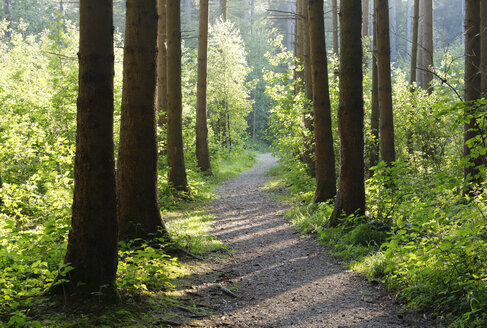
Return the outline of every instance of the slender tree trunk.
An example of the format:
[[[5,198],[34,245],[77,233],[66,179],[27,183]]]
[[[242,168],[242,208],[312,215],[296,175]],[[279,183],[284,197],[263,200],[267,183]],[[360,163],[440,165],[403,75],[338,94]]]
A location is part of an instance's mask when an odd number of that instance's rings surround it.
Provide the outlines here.
[[[377,17],[377,54],[378,76],[379,96],[380,118],[381,151],[382,159],[390,166],[395,160],[394,130],[392,100],[391,73],[389,31],[389,7],[388,0],[376,0],[375,5],[375,9]]]
[[[78,99],[76,151],[74,171],[74,192],[73,197],[71,229],[69,233],[67,250],[64,262],[75,268],[66,275],[69,282],[51,286],[50,292],[57,294],[74,294],[83,300],[97,292],[96,299],[112,303],[119,300],[116,285],[118,231],[116,200],[113,131],[113,81],[114,69],[112,0],[81,0],[80,5],[79,87]]]
[[[413,0],[407,0],[407,6],[406,13],[407,11],[406,24],[406,56],[410,56],[411,54],[409,49],[408,43],[412,42],[412,28],[411,24],[413,13]]]
[[[433,64],[434,66],[433,57],[434,50],[433,45],[433,4],[432,0],[423,0],[424,11],[424,26],[423,33],[424,31],[423,43],[424,47],[423,52],[423,60],[422,60],[424,72],[423,75],[424,77],[422,83],[423,83],[422,88],[430,93],[432,92],[432,88],[431,83],[433,79]]]
[[[410,77],[411,91],[415,91],[413,85],[417,80],[416,76],[417,68],[418,44],[418,40],[419,18],[419,8],[420,0],[414,0],[414,6],[413,27],[413,31],[411,44],[411,56]]]
[[[480,8],[481,24],[480,28],[481,50],[480,52],[481,56],[481,97],[487,97],[487,1],[480,1]]]
[[[339,47],[338,26],[338,9],[337,0],[332,0],[332,14],[333,34],[333,51],[336,56],[339,56]]]
[[[417,43],[418,43],[417,61],[416,65],[417,69],[416,76],[417,83],[419,87],[423,88],[424,82],[424,62],[423,64],[424,57],[424,53],[423,55],[424,49],[424,8],[423,1],[425,0],[420,0],[419,6],[418,37]]]
[[[158,202],[157,179],[158,175],[157,160],[156,111],[155,105],[156,87],[157,29],[157,0],[140,1],[136,0],[127,0],[124,55],[122,103],[120,137],[118,159],[117,186],[119,222],[120,226],[119,236],[121,240],[138,238],[149,239],[160,236],[169,239],[163,223]]]
[[[362,38],[368,37],[369,35],[369,0],[362,0],[362,13],[363,17],[362,30]]]
[[[372,70],[372,84],[371,107],[371,119],[370,123],[371,127],[371,134],[370,151],[369,164],[371,168],[377,165],[379,160],[379,152],[380,148],[379,139],[379,127],[380,117],[379,108],[378,85],[378,76],[377,53],[377,28],[376,15],[374,15],[373,26],[373,47]],[[369,171],[370,175],[373,176],[373,171]]]
[[[315,147],[315,141],[312,103],[313,101],[313,81],[311,59],[310,30],[308,10],[308,0],[302,0],[301,12],[302,18],[302,34],[301,38],[303,43],[303,54],[304,76],[304,91],[308,101],[303,115],[304,125],[306,129],[305,146],[303,157],[308,169],[308,174],[312,177],[316,177],[316,164],[314,159]]]
[[[11,25],[12,21],[11,14],[11,0],[4,0],[4,12],[5,18],[7,22],[7,29],[5,33],[6,36],[8,40],[9,40],[11,36],[11,32],[10,30],[12,26]]]
[[[167,96],[167,67],[166,28],[166,4],[167,0],[158,0],[158,13],[159,17],[158,22],[158,37],[157,42],[158,46],[157,63],[157,112],[159,116],[158,123],[161,128],[165,130],[166,126]]]
[[[363,80],[361,34],[362,17],[360,1],[340,0],[340,6],[341,10],[340,23],[341,50],[340,55],[340,74],[339,87],[340,91],[339,100],[338,119],[340,142],[340,164],[339,183],[334,212],[329,222],[330,227],[336,225],[340,216],[355,214],[360,216],[365,214],[364,154],[364,137]]]
[[[481,97],[481,75],[479,74],[480,60],[480,16],[480,0],[466,0],[465,3],[465,94],[465,101],[470,104]],[[468,164],[464,169],[464,174],[466,182],[465,194],[473,195],[482,180],[479,174],[478,166],[482,164],[482,160],[481,156],[472,157],[472,149],[478,146],[478,142],[468,145],[469,140],[473,138],[479,138],[480,130],[475,118],[471,118],[469,122],[464,124],[464,155],[468,160]],[[466,114],[467,116],[475,115],[475,110],[472,106],[467,109]]]
[[[207,109],[207,63],[208,41],[209,6],[208,0],[201,0],[200,3],[199,39],[198,52],[198,73],[196,115],[196,153],[199,169],[204,172],[210,170],[210,163],[208,147]]]
[[[177,190],[187,192],[189,191],[187,182],[184,158],[183,140],[182,133],[182,103],[181,58],[182,54],[181,43],[180,1],[168,1],[166,10],[167,18],[167,72],[168,90],[167,131],[168,157],[169,174],[168,181],[171,186]]]
[[[183,0],[182,7],[182,16],[183,20],[182,25],[186,29],[188,29],[191,22],[191,10],[192,4],[191,0]]]
[[[227,4],[227,0],[220,0],[220,14],[222,18],[223,21],[227,21],[227,11],[228,13]]]
[[[331,108],[329,94],[327,62],[327,57],[324,31],[324,12],[322,0],[309,0],[308,2],[311,55],[313,82],[314,126],[315,142],[316,170],[316,183],[315,202],[324,202],[334,197],[336,193],[336,180],[334,150],[333,141],[331,117]]]
[[[396,0],[390,0],[390,40],[391,58],[391,62],[395,62],[397,58],[397,19]]]
[[[293,48],[294,39],[294,35],[293,30],[294,32],[294,27],[293,22],[296,20],[292,19],[287,19],[286,23],[287,27],[287,39],[286,37],[287,43],[287,49],[291,51]],[[295,11],[295,4],[291,0],[288,4],[287,9],[289,13],[290,17]]]

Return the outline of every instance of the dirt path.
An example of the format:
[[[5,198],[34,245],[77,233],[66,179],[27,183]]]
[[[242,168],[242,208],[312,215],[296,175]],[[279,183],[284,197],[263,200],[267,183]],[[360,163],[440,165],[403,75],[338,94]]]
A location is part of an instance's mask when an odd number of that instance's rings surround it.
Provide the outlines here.
[[[356,274],[348,271],[311,238],[300,236],[283,217],[284,206],[272,200],[262,194],[261,189],[266,180],[265,173],[278,161],[269,154],[258,155],[258,163],[254,168],[223,184],[218,190],[221,198],[213,203],[210,210],[217,214],[214,226],[214,234],[234,251],[233,260],[228,263],[216,265],[212,275],[206,277],[207,283],[218,284],[237,294],[238,298],[219,288],[206,288],[206,301],[214,307],[217,313],[198,322],[198,326],[207,327],[365,327],[435,327],[421,316],[410,313],[401,313],[399,307],[390,296],[383,292],[381,287],[371,285]]]

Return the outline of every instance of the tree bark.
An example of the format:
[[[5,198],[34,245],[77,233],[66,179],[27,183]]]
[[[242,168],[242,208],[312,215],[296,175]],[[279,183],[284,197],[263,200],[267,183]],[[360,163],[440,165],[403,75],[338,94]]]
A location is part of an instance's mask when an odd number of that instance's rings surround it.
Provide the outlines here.
[[[417,68],[418,45],[419,16],[419,8],[420,0],[414,0],[414,6],[413,27],[413,31],[411,45],[411,56],[410,77],[411,91],[415,91],[413,86],[414,82],[417,82],[417,74],[416,76]]]
[[[362,38],[368,37],[369,35],[369,0],[362,0],[362,13],[363,17],[362,30]]]
[[[123,72],[123,82],[120,137],[118,159],[117,186],[119,222],[120,226],[119,237],[122,240],[138,238],[149,239],[156,237],[168,237],[162,220],[158,203],[157,178],[158,176],[157,159],[156,111],[155,106],[156,84],[157,30],[157,0],[144,1],[127,0]]]
[[[390,40],[391,58],[391,62],[395,62],[397,58],[397,20],[396,0],[391,0],[390,3]]]
[[[332,14],[333,34],[333,51],[336,56],[339,56],[339,47],[338,26],[338,9],[337,0],[332,0]]]
[[[324,202],[334,197],[336,193],[336,182],[335,163],[331,117],[331,108],[329,94],[327,59],[324,29],[324,13],[322,0],[309,0],[308,2],[311,57],[313,81],[314,129],[315,139],[316,173],[316,184],[317,184],[314,201],[317,202]]]
[[[433,5],[432,0],[423,0],[424,25],[423,32],[424,33],[423,40],[423,52],[422,50],[423,57],[422,61],[424,73],[423,72],[422,88],[430,93],[432,92],[432,88],[431,83],[433,79],[433,64],[434,66],[433,57],[434,52],[433,43]]]
[[[421,88],[423,88],[424,82],[424,63],[423,65],[424,56],[423,52],[424,52],[424,10],[423,0],[420,0],[419,6],[418,31],[418,38],[417,42],[418,44],[418,48],[416,68],[416,75],[417,85]]]
[[[481,56],[481,65],[480,63],[481,71],[481,97],[487,97],[487,2],[481,0],[480,5],[480,12],[481,24],[480,28],[481,50],[480,52]]]
[[[220,16],[221,16],[223,21],[227,21],[227,15],[228,11],[227,6],[227,0],[220,0]]]
[[[101,291],[102,300],[111,303],[119,301],[116,285],[117,257],[117,245],[118,241],[113,131],[113,81],[114,69],[112,0],[81,0],[80,5],[79,87],[77,106],[77,131],[74,173],[74,192],[73,197],[71,229],[69,233],[67,250],[64,262],[75,268],[67,274],[68,282],[52,286],[49,292],[58,294],[71,293],[82,299]]]
[[[159,116],[158,123],[161,128],[165,129],[167,117],[166,110],[167,112],[167,55],[166,40],[167,36],[166,29],[166,4],[167,0],[158,0],[158,37],[157,42],[158,46],[157,61],[157,112]]]
[[[207,109],[207,63],[208,41],[209,6],[208,0],[200,0],[199,42],[198,49],[198,74],[197,89],[196,120],[196,153],[198,165],[201,171],[205,172],[210,170],[210,163],[208,147]]]
[[[379,152],[380,148],[379,139],[379,127],[380,117],[379,108],[378,85],[378,80],[377,49],[377,28],[376,15],[374,15],[373,24],[373,46],[372,69],[372,83],[371,106],[371,116],[370,120],[371,132],[370,151],[369,162],[369,166],[373,167],[377,165],[379,160]],[[371,169],[369,172],[371,177],[373,175],[373,171]]]
[[[407,14],[406,21],[406,44],[412,42],[412,27],[411,25],[414,7],[413,2],[413,0],[407,0],[407,6],[406,10]],[[410,56],[411,54],[408,46],[406,46],[406,56]]]
[[[360,216],[365,214],[364,154],[364,130],[363,85],[361,31],[362,17],[360,1],[340,0],[341,11],[340,20],[340,35],[341,39],[340,66],[338,123],[340,140],[340,163],[339,184],[334,211],[329,222],[330,227],[336,225],[340,216],[356,214]]]
[[[382,159],[390,166],[395,160],[395,151],[394,132],[393,115],[392,98],[391,75],[389,31],[389,9],[388,0],[376,0],[375,5],[375,9],[377,17],[377,55],[379,96],[380,118],[380,125],[381,147]]]
[[[475,115],[475,110],[471,103],[480,98],[481,94],[481,77],[479,73],[480,61],[480,17],[480,0],[466,0],[465,5],[465,94],[464,96],[468,106],[466,112],[467,116]],[[473,138],[479,138],[480,130],[475,118],[471,118],[468,122],[464,124],[464,157],[468,157],[468,164],[464,167],[465,185],[465,194],[472,195],[475,193],[475,189],[479,186],[482,180],[480,176],[478,167],[482,164],[482,156],[472,157],[472,149],[479,145],[477,142],[472,145],[467,145],[468,141]]]
[[[167,137],[169,174],[168,179],[169,183],[175,190],[189,192],[187,182],[184,158],[183,140],[182,133],[182,111],[181,58],[182,54],[181,43],[180,6],[180,1],[168,1],[167,4],[167,64],[168,97],[167,124]]]

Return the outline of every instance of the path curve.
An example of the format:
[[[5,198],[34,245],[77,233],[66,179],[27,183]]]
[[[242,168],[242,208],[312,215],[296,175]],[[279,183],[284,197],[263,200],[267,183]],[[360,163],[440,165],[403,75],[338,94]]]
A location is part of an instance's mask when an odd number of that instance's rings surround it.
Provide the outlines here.
[[[239,297],[232,297],[230,293],[220,292],[218,296],[206,300],[211,304],[215,302],[216,314],[200,321],[198,325],[204,327],[320,327],[351,328],[368,327],[373,328],[388,327],[435,327],[418,314],[402,312],[391,296],[384,292],[382,287],[374,286],[355,273],[349,271],[337,260],[331,256],[310,237],[300,235],[283,217],[285,206],[267,197],[261,190],[266,180],[265,173],[278,162],[269,154],[258,155],[258,163],[250,170],[224,183],[217,190],[221,198],[214,202],[209,210],[216,214],[214,225],[214,235],[235,251],[232,260],[213,269],[217,274],[214,282],[233,290]],[[231,286],[238,286],[235,291]]]

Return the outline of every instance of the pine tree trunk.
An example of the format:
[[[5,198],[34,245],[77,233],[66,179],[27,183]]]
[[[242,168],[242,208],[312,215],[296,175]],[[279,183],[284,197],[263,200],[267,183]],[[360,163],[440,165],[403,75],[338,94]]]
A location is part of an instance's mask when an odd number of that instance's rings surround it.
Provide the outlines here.
[[[338,9],[337,0],[332,0],[332,14],[333,34],[333,53],[337,56],[339,56],[339,47],[338,26]]]
[[[227,11],[228,13],[227,4],[227,0],[220,0],[220,15],[223,21],[227,21]]]
[[[389,9],[388,0],[376,0],[375,7],[377,18],[377,55],[379,96],[380,112],[380,123],[381,149],[382,159],[390,166],[395,160],[395,150],[392,98],[391,75],[389,31]]]
[[[371,106],[371,119],[370,117],[371,134],[370,149],[369,166],[373,167],[377,165],[379,160],[380,143],[379,142],[379,126],[380,118],[379,109],[378,86],[378,77],[377,54],[377,24],[375,19],[376,15],[374,15],[373,26],[373,47],[372,70],[372,83]],[[371,170],[369,170],[370,176],[372,176],[374,172]]]
[[[362,30],[362,38],[368,37],[369,35],[369,0],[362,0],[362,13],[363,17]]]
[[[166,29],[166,4],[167,0],[158,0],[158,37],[157,42],[158,46],[157,63],[157,112],[159,116],[158,123],[161,128],[165,129],[166,127],[167,113],[166,115],[167,107],[167,59],[166,36],[167,38]]]
[[[416,75],[417,85],[421,88],[423,88],[424,82],[424,63],[423,65],[424,56],[423,51],[424,53],[424,11],[423,0],[420,0],[419,6],[418,37],[418,41],[417,39],[418,47],[416,68]]]
[[[423,77],[424,76],[422,83],[423,83],[422,88],[430,93],[432,92],[432,88],[431,83],[433,79],[433,73],[432,69],[434,64],[433,59],[434,50],[433,45],[433,5],[432,0],[423,0],[424,11],[424,26],[423,33],[424,31],[423,42],[424,48],[422,54],[423,54],[423,58],[422,62],[424,71]]]
[[[167,68],[168,94],[167,127],[168,162],[169,170],[168,182],[175,190],[188,192],[189,190],[187,183],[186,172],[185,168],[182,129],[182,92],[181,69],[181,58],[182,54],[181,43],[180,1],[168,1],[166,10],[167,18]]]
[[[323,0],[309,0],[308,3],[311,56],[313,83],[314,126],[316,166],[315,171],[317,184],[314,201],[317,202],[324,202],[334,197],[336,193],[336,182],[335,163],[331,117],[331,109],[329,93],[326,46],[325,42],[324,27]]]
[[[157,27],[157,0],[144,1],[127,0],[123,72],[123,82],[120,137],[118,159],[117,186],[119,222],[120,226],[119,237],[122,240],[138,238],[149,239],[160,236],[169,239],[161,217],[158,201],[157,181],[158,173],[155,96],[156,90]]]
[[[481,55],[481,97],[487,97],[487,1],[480,1],[480,9],[481,23],[480,27],[481,49],[480,53]]]
[[[115,183],[113,128],[113,81],[114,69],[112,0],[82,0],[80,4],[79,88],[78,98],[76,151],[74,171],[74,192],[73,197],[71,229],[69,233],[67,250],[64,262],[75,268],[66,275],[69,282],[51,286],[50,292],[56,294],[74,294],[82,300],[101,291],[101,298],[97,293],[96,299],[111,303],[119,301],[116,285],[118,230]]]
[[[208,145],[207,109],[207,63],[208,41],[209,8],[208,0],[200,0],[200,12],[198,48],[198,74],[197,89],[196,120],[196,154],[199,167],[201,171],[205,172],[210,170],[210,163]]]
[[[340,65],[338,125],[340,140],[340,164],[339,183],[334,212],[328,224],[332,226],[336,225],[340,216],[355,214],[360,216],[365,214],[364,154],[364,120],[362,55],[361,36],[362,15],[360,1],[340,0],[341,11],[340,20],[340,34],[341,40]]]
[[[411,56],[410,77],[411,91],[414,91],[413,83],[417,81],[417,66],[418,46],[418,42],[419,20],[419,8],[420,0],[414,0],[414,5],[413,28],[411,52]]]
[[[466,0],[465,3],[465,92],[465,100],[468,104],[480,98],[481,94],[481,77],[479,73],[480,61],[480,21],[480,0]],[[464,157],[468,158],[468,164],[464,169],[464,175],[466,180],[464,193],[472,196],[482,180],[479,174],[478,166],[482,164],[482,158],[479,156],[471,158],[472,154],[471,149],[479,145],[477,143],[469,146],[467,144],[470,139],[478,137],[480,133],[479,126],[473,117],[469,122],[464,124]],[[466,115],[475,115],[475,109],[471,107],[466,110]]]

